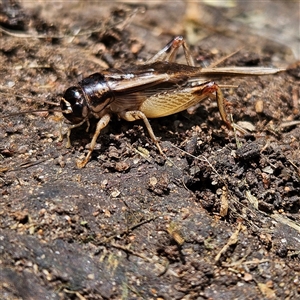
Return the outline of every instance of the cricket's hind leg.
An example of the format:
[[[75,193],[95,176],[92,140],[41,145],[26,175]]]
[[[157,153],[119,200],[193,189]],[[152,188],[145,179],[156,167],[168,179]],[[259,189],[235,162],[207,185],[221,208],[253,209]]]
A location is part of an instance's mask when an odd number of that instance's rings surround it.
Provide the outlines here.
[[[163,61],[174,62],[176,59],[176,55],[178,52],[178,48],[182,47],[184,52],[187,64],[187,65],[191,66],[195,66],[195,64],[189,49],[183,37],[181,36],[177,36],[171,40],[164,48],[159,51],[151,58],[147,61],[144,63],[147,64],[153,63],[159,61]]]

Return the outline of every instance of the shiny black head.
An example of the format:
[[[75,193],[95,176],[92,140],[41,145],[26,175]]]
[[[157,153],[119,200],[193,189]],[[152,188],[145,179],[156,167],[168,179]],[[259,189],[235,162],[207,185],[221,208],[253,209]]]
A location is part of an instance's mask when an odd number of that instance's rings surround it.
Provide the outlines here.
[[[86,118],[88,114],[88,108],[85,97],[80,87],[71,87],[66,90],[66,91],[60,103],[61,108],[63,112],[64,117],[74,124],[78,124]]]

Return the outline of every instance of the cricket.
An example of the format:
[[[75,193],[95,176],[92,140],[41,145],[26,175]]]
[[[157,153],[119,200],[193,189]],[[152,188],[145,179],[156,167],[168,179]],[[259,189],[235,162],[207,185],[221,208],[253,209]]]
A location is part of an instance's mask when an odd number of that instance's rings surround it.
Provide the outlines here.
[[[70,135],[72,129],[87,123],[87,131],[89,127],[89,119],[93,117],[99,119],[86,157],[77,163],[78,168],[84,168],[89,161],[96,144],[97,139],[102,129],[107,126],[113,114],[127,121],[143,120],[150,136],[161,154],[165,155],[162,150],[149,122],[148,118],[157,118],[171,115],[186,110],[190,112],[195,111],[201,101],[207,98],[216,99],[220,115],[223,121],[229,129],[235,128],[235,124],[229,120],[226,110],[226,103],[219,85],[209,79],[214,75],[236,76],[241,75],[265,75],[276,74],[284,69],[264,67],[240,67],[206,68],[196,67],[188,46],[182,36],[176,36],[164,48],[143,64],[120,69],[109,69],[93,74],[66,90],[60,104],[64,117],[73,124],[68,127],[67,138],[67,147],[71,147]],[[175,62],[179,47],[183,48],[186,64],[179,64]]]

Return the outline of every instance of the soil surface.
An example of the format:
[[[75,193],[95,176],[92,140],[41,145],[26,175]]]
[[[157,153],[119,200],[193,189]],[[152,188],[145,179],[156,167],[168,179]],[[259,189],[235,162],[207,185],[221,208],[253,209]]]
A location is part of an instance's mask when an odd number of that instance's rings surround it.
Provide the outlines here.
[[[220,1],[228,7],[193,2],[151,1],[147,4],[73,1],[67,2],[26,2],[2,1],[0,8],[0,216],[0,299],[268,299],[300,299],[300,165],[299,86],[300,78],[299,1]],[[88,133],[85,126],[73,129],[71,136],[72,147],[67,149],[64,141],[59,140],[62,116],[57,105],[66,89],[91,74],[110,67],[118,68],[144,62],[162,48],[176,35],[184,35],[198,66],[279,67],[289,69],[276,75],[229,78],[225,76],[213,78],[222,88],[234,121],[248,131],[244,135],[230,130],[223,124],[214,100],[204,100],[193,116],[185,112],[150,121],[168,160],[159,154],[142,122],[126,122],[115,117],[101,133],[90,161],[83,170],[77,168],[76,161],[85,157],[95,128],[93,120]],[[184,63],[184,55],[180,52],[177,60]],[[69,124],[65,121],[62,131],[66,132]]]

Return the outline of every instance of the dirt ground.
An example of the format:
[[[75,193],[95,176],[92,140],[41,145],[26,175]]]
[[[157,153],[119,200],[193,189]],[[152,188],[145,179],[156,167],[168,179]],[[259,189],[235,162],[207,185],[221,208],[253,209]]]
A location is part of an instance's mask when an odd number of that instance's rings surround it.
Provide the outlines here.
[[[141,4],[137,2],[89,2],[83,1],[57,2],[43,1],[14,3],[2,0],[0,11],[0,216],[0,299],[264,299],[300,299],[300,128],[299,124],[300,42],[299,31],[300,9],[298,1],[222,1],[212,6],[204,2],[157,1]],[[234,121],[249,131],[244,135],[228,130],[221,121],[215,101],[205,100],[193,115],[183,112],[150,121],[168,159],[164,159],[158,152],[142,122],[127,122],[114,118],[99,136],[91,161],[82,169],[76,168],[76,161],[86,155],[94,127],[87,134],[85,126],[74,129],[71,135],[72,147],[67,149],[59,139],[62,116],[56,105],[66,89],[92,73],[111,67],[117,68],[143,62],[154,54],[176,35],[184,35],[198,66],[205,67],[220,61],[219,66],[269,66],[289,69],[279,74],[257,77],[213,78],[220,86],[229,85],[223,91]],[[181,52],[177,61],[185,61]]]

